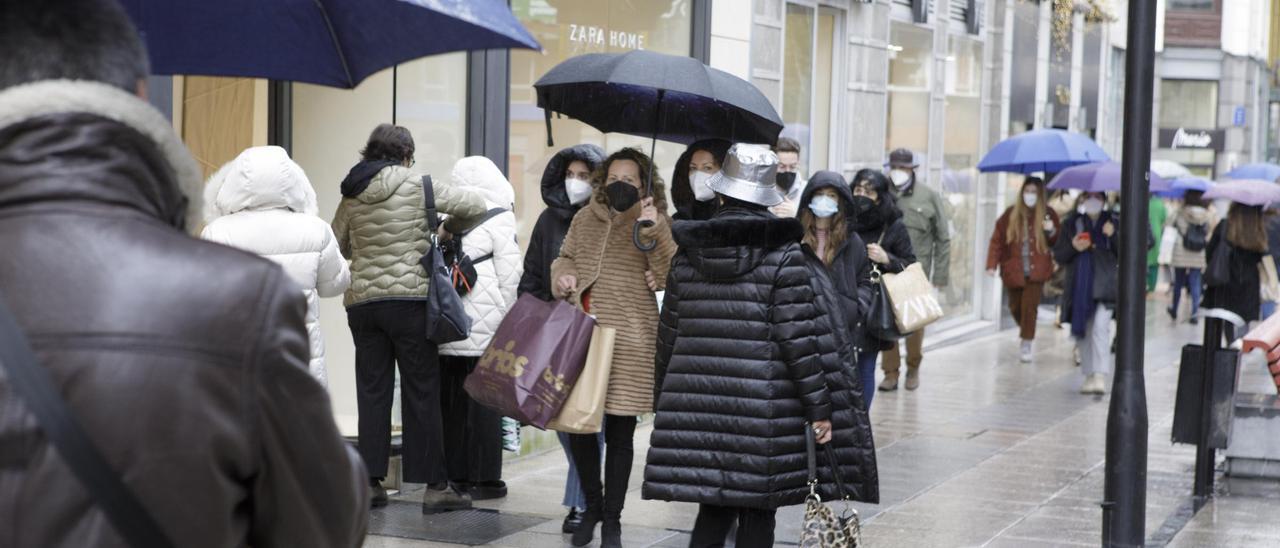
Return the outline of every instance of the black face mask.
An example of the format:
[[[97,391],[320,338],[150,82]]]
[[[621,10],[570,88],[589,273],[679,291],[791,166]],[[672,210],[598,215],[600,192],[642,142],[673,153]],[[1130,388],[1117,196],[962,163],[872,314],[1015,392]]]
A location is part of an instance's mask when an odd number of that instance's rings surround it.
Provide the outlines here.
[[[793,172],[780,173],[782,172],[776,174],[776,186],[785,193],[790,191],[793,187],[797,179],[797,173]]]
[[[883,223],[883,221],[879,205],[877,202],[868,197],[856,194],[853,198],[853,210],[855,222],[855,229],[860,230],[868,229],[877,227]]]
[[[631,184],[621,181],[616,181],[607,185],[605,189],[607,200],[612,209],[618,212],[624,212],[630,209],[640,200],[639,191]]]

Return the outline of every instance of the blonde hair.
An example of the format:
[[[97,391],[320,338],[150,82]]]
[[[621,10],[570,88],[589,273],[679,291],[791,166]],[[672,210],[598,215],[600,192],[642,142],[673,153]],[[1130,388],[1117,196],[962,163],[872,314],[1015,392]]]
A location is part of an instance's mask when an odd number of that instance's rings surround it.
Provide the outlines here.
[[[1011,208],[1006,235],[1006,243],[1015,243],[1027,239],[1028,215],[1034,215],[1031,219],[1037,220],[1044,219],[1046,215],[1046,200],[1044,187],[1038,178],[1028,178],[1020,190],[1020,194],[1025,193],[1028,186],[1034,187],[1037,195],[1037,199],[1034,211],[1028,208],[1021,196]],[[1047,240],[1043,230],[1039,230],[1033,221],[1032,228],[1034,233],[1035,245],[1038,251],[1044,252],[1048,250]]]

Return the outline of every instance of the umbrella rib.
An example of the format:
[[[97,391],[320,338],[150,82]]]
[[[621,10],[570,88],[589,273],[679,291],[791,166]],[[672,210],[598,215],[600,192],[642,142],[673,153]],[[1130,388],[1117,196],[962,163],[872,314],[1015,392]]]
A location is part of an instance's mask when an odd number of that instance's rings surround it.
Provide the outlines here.
[[[343,70],[350,88],[354,88],[356,84],[352,77],[351,72],[334,28],[330,19],[328,13],[321,0],[313,0],[313,2],[319,10],[330,36],[338,57],[339,62]]]

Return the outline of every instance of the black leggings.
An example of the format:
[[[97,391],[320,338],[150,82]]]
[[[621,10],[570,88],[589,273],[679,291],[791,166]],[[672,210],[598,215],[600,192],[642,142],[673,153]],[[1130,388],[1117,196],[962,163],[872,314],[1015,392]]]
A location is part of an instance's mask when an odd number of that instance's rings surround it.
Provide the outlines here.
[[[624,503],[634,456],[634,433],[638,419],[633,416],[621,416],[606,414],[604,418],[605,458],[605,473],[603,483],[601,479],[601,455],[596,434],[570,434],[570,447],[587,504],[587,510],[598,512],[603,518],[617,520],[620,516]]]
[[[776,521],[776,510],[729,507],[701,504],[695,523],[690,542],[690,548],[722,548],[735,521],[739,524],[734,545],[741,548],[768,547],[773,546]]]

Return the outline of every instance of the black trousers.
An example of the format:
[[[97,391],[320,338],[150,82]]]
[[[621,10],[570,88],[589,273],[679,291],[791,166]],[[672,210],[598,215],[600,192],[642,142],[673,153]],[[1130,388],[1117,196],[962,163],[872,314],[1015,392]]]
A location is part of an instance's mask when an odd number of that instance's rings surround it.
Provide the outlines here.
[[[455,483],[495,482],[501,480],[502,460],[502,446],[501,415],[489,408],[474,401],[465,391],[464,384],[467,375],[475,368],[479,357],[441,356],[440,363],[443,391],[441,399],[448,478]]]
[[[634,433],[638,419],[633,416],[621,416],[606,414],[603,423],[605,446],[604,481],[601,480],[601,458],[597,434],[570,434],[570,447],[587,505],[587,512],[595,512],[607,520],[619,520],[623,508],[634,456]]]
[[[718,506],[705,504],[699,504],[699,510],[691,537],[690,548],[718,548],[723,546],[734,523],[738,524],[735,546],[740,548],[773,547],[776,520],[776,510],[769,510]]]
[[[356,370],[359,436],[358,449],[371,478],[382,478],[386,476],[390,454],[391,418],[395,380],[395,366],[399,365],[403,424],[403,478],[405,482],[438,484],[447,481],[441,413],[441,384],[437,346],[425,337],[425,301],[377,301],[349,308],[348,319],[356,350]]]

